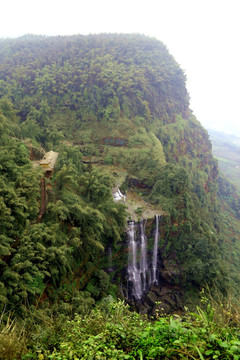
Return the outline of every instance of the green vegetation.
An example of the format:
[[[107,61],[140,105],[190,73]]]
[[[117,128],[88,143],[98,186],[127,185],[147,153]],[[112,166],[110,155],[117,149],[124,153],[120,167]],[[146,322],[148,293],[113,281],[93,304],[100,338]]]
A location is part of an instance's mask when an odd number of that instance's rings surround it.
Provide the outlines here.
[[[1,165],[0,189],[1,211],[0,225],[1,229],[1,280],[0,284],[1,290],[0,305],[1,309],[13,310],[19,314],[23,312],[23,305],[27,300],[30,304],[47,295],[49,301],[60,301],[68,302],[63,290],[64,282],[68,283],[75,277],[74,273],[78,271],[78,280],[73,289],[69,286],[68,291],[74,293],[87,286],[87,290],[97,299],[107,294],[110,289],[108,275],[98,268],[103,255],[104,247],[111,241],[119,241],[124,230],[125,220],[124,206],[113,202],[111,194],[111,178],[106,174],[83,164],[81,160],[82,156],[78,148],[64,145],[60,146],[60,155],[56,167],[52,184],[47,185],[48,204],[44,219],[40,224],[36,222],[39,210],[40,186],[40,179],[44,175],[39,168],[34,169],[29,158],[29,151],[23,142],[15,135],[20,134],[20,130],[16,123],[15,114],[7,100],[1,100],[1,124],[4,130],[1,135],[1,145],[0,149]],[[76,311],[79,301],[72,305],[68,311]],[[52,287],[61,291],[52,294]],[[93,285],[97,280],[98,286]]]
[[[121,301],[116,302],[110,297],[104,299],[101,304],[87,315],[76,315],[74,319],[63,320],[59,317],[53,319],[42,312],[34,312],[31,328],[18,322],[14,324],[9,318],[5,326],[0,327],[0,341],[3,346],[0,350],[0,359],[11,360],[14,353],[15,359],[43,360],[52,359],[58,360],[77,359],[184,359],[232,359],[236,360],[240,358],[239,323],[239,315],[238,308],[234,307],[232,303],[219,304],[208,301],[204,295],[202,307],[197,307],[196,313],[187,310],[181,315],[168,316],[163,314],[160,303],[153,319],[149,320],[145,317],[133,312]]]
[[[147,227],[149,238],[153,239],[154,226],[152,218],[157,214],[162,214],[160,248],[161,263],[159,269],[163,286],[178,287],[184,295],[186,303],[202,288],[207,283],[225,296],[231,288],[235,297],[239,291],[239,239],[240,231],[239,218],[240,200],[231,185],[219,175],[217,161],[213,158],[208,134],[188,109],[189,101],[185,85],[185,75],[160,41],[139,35],[104,35],[61,37],[25,37],[14,40],[0,40],[0,295],[0,309],[3,313],[1,328],[8,334],[9,345],[16,335],[22,342],[15,357],[24,355],[24,359],[125,358],[206,358],[239,359],[237,331],[234,324],[222,329],[213,316],[213,308],[198,310],[198,315],[185,314],[181,320],[169,317],[163,317],[152,323],[125,308],[122,302],[106,305],[103,300],[110,295],[115,299],[122,296],[119,285],[125,286],[127,257],[125,228],[127,219],[140,219],[142,215],[150,218]],[[60,152],[54,170],[49,175],[36,163],[48,149]],[[127,196],[126,205],[113,201],[112,191],[119,187]],[[13,312],[19,319],[15,326],[5,312]],[[113,254],[110,272],[108,252],[109,247]],[[21,319],[27,322],[21,329]]]

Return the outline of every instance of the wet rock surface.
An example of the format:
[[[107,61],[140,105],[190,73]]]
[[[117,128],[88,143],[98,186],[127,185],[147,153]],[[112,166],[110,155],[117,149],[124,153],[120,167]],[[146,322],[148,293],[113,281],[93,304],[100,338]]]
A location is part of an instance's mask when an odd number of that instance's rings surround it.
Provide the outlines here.
[[[150,290],[146,296],[141,304],[136,306],[141,314],[147,314],[150,316],[155,316],[157,312],[165,313],[167,314],[172,313],[178,310],[183,310],[183,306],[184,300],[183,292],[180,287],[176,286],[172,286],[169,284],[163,284],[155,285],[151,286]]]

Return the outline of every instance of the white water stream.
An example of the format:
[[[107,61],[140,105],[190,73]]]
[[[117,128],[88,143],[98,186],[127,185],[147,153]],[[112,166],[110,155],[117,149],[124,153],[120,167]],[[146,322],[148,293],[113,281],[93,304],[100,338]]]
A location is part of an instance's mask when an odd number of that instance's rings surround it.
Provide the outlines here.
[[[158,251],[159,233],[159,215],[156,215],[156,226],[154,242],[153,254],[152,263],[152,268],[153,272],[152,281],[153,283],[157,284],[157,265]]]
[[[149,262],[148,259],[147,238],[144,229],[144,223],[141,219],[140,226],[140,239],[136,238],[136,225],[133,221],[129,222],[128,233],[128,245],[129,249],[128,258],[128,280],[132,285],[131,296],[138,300],[140,300],[146,291],[150,288],[151,284],[157,284],[158,282],[157,270],[158,254],[159,232],[159,222],[160,216],[156,214],[156,228],[154,238],[154,245],[152,255]]]
[[[140,275],[142,278],[142,287],[143,293],[146,289],[147,273],[148,268],[147,259],[147,240],[146,236],[144,232],[143,221],[143,219],[142,219],[140,224],[140,228],[141,246],[140,265]]]
[[[132,282],[133,286],[133,290],[132,295],[137,299],[141,299],[142,295],[141,279],[139,269],[138,271],[137,264],[137,243],[135,233],[135,224],[133,221],[129,223],[128,236],[129,234],[129,246],[130,252],[129,250],[128,268],[129,280]]]

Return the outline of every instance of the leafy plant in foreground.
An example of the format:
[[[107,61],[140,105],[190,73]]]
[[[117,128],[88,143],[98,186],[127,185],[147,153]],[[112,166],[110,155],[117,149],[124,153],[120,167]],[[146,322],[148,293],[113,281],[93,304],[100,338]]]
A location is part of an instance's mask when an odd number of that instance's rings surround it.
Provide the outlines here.
[[[207,304],[206,309],[200,307],[194,314],[187,311],[181,316],[173,315],[169,316],[163,315],[157,315],[156,321],[151,321],[136,313],[130,311],[123,301],[114,302],[107,298],[107,306],[96,307],[89,315],[83,316],[77,315],[73,320],[65,322],[64,326],[55,338],[54,348],[50,345],[39,343],[37,348],[31,343],[32,351],[24,356],[24,360],[47,359],[61,360],[80,359],[129,359],[133,360],[172,359],[205,359],[240,360],[240,345],[238,324],[229,323],[225,327],[215,318],[216,312],[211,302]],[[232,313],[228,312],[228,317],[232,318]]]

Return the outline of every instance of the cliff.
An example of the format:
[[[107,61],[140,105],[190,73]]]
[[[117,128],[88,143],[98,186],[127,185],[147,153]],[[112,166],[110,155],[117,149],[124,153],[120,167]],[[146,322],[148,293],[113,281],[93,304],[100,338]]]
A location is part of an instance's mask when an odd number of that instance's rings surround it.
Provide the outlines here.
[[[52,292],[44,285],[49,283],[56,288],[63,286],[64,282],[76,281],[76,290],[86,292],[96,301],[109,292],[116,293],[109,281],[117,282],[127,262],[127,252],[122,251],[125,239],[126,219],[140,221],[143,217],[153,224],[155,215],[162,215],[160,230],[158,264],[159,283],[165,284],[165,288],[179,289],[185,292],[194,288],[198,289],[206,283],[217,286],[223,292],[229,287],[228,262],[224,260],[224,247],[229,241],[226,230],[226,218],[221,209],[217,191],[218,165],[212,154],[207,132],[189,110],[189,97],[185,84],[185,74],[163,44],[158,40],[138,35],[120,35],[104,34],[84,36],[51,37],[31,39],[25,38],[0,42],[0,97],[10,99],[13,105],[20,133],[19,140],[29,138],[36,145],[59,152],[51,188],[48,189],[49,208],[37,228],[24,229],[17,235],[31,242],[35,232],[42,228],[39,242],[44,245],[46,253],[39,261],[26,286],[33,295],[42,291]],[[112,248],[115,272],[108,276],[102,269],[106,268],[108,260],[102,254]],[[118,189],[127,197],[121,204],[113,201],[112,193]],[[148,299],[148,306],[152,306],[157,291],[155,284]],[[236,282],[239,257],[234,264],[232,283]],[[45,262],[49,244],[53,246],[52,260]],[[233,238],[237,238],[238,224],[234,223]],[[3,114],[7,119],[9,114],[2,106]],[[153,238],[150,224],[148,238]],[[236,251],[234,240],[231,251]],[[165,291],[158,287],[158,294]]]

